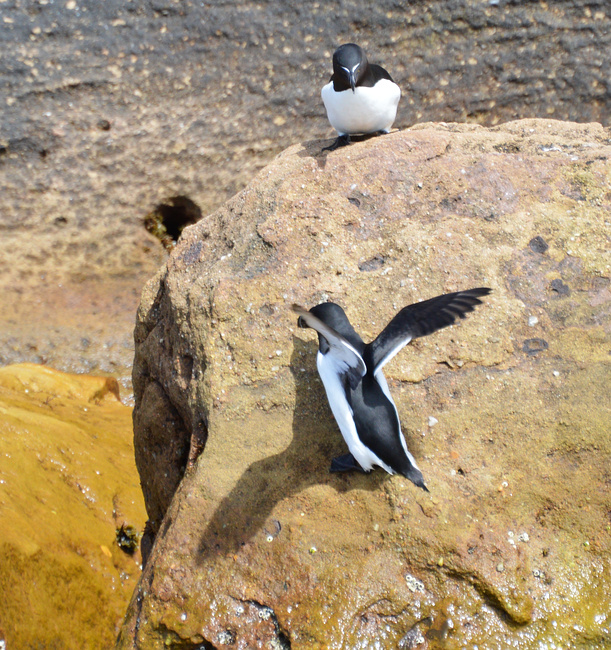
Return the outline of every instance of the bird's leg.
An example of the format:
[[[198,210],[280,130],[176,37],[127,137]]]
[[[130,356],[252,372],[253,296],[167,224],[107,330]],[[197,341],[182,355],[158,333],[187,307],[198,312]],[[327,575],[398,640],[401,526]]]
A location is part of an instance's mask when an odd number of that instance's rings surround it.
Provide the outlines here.
[[[364,472],[364,471],[355,459],[351,453],[347,453],[347,454],[337,457],[332,460],[329,472],[336,472],[357,471]]]
[[[350,134],[345,134],[337,137],[333,144],[329,146],[322,149],[322,151],[333,151],[339,148],[350,144]]]

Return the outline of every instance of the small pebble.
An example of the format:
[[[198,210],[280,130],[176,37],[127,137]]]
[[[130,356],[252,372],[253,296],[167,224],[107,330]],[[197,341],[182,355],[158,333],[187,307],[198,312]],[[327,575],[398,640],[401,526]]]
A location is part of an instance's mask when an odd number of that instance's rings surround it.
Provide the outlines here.
[[[496,567],[497,573],[498,571],[500,573],[504,571],[504,565],[501,561],[501,563],[498,563]]]
[[[535,316],[530,316],[528,320],[528,325],[531,327],[535,326],[539,321],[537,317]]]
[[[435,417],[431,416],[429,416],[428,421],[428,426],[431,427],[435,426],[438,422],[438,421]]]
[[[529,541],[529,536],[525,531],[518,536],[519,541],[520,541],[525,543]]]

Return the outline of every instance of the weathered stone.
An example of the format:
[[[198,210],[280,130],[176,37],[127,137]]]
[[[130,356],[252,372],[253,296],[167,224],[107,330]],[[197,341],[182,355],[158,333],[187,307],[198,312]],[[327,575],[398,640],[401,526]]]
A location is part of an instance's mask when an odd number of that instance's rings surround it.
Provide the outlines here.
[[[431,124],[369,140],[326,155],[319,140],[290,147],[220,210],[186,230],[167,264],[146,287],[139,312],[134,373],[137,455],[155,542],[121,634],[119,647],[276,647],[309,648],[412,647],[422,637],[429,647],[531,647],[534,642],[596,646],[608,633],[611,604],[608,507],[609,405],[611,308],[609,239],[611,212],[611,137],[601,126],[528,119],[494,128]],[[378,470],[366,475],[329,475],[329,459],[345,450],[315,371],[316,341],[311,332],[298,330],[290,304],[310,306],[328,298],[343,305],[356,329],[369,341],[402,305],[440,293],[479,286],[492,286],[493,294],[463,323],[412,343],[386,367],[408,442],[432,493],[426,494],[404,479]],[[550,284],[559,278],[571,291],[559,294]],[[532,246],[538,236],[548,248]]]
[[[140,553],[117,545],[117,531],[123,527],[127,537],[142,533],[145,516],[143,500],[135,473],[130,431],[131,410],[119,402],[117,381],[110,378],[69,375],[31,363],[0,368],[0,612],[0,641],[5,640],[7,648],[95,648],[112,646],[132,591],[140,572]]]

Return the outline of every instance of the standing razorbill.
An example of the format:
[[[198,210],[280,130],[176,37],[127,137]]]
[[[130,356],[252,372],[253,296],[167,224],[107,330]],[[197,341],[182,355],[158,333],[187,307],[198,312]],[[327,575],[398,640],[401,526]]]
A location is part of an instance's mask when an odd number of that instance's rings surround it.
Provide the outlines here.
[[[354,469],[371,470],[374,465],[382,467],[390,474],[399,473],[427,491],[421,471],[407,448],[400,424],[398,413],[382,370],[385,364],[413,339],[430,334],[455,322],[456,318],[463,318],[482,302],[479,297],[490,294],[490,288],[476,288],[469,290],[446,294],[408,306],[400,310],[373,342],[366,345],[352,326],[342,308],[333,302],[319,304],[308,311],[296,305],[291,308],[299,315],[298,326],[316,329],[319,339],[319,349],[317,355],[317,368],[325,389],[331,409],[350,452],[333,460],[330,471],[344,471]]]
[[[340,46],[333,55],[333,74],[329,83],[322,88],[321,93],[329,121],[338,134],[336,142],[325,149],[332,150],[349,143],[351,134],[366,134],[379,132],[388,133],[396,117],[397,108],[401,94],[399,86],[394,83],[389,73],[379,65],[369,64],[364,51],[357,44],[349,43]]]

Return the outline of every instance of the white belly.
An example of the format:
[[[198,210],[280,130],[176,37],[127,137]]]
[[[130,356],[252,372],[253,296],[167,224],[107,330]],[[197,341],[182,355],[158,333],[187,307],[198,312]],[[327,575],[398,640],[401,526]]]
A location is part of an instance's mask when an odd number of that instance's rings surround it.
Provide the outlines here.
[[[317,356],[317,368],[325,389],[330,407],[344,439],[350,451],[363,470],[370,471],[374,465],[380,466],[390,474],[395,474],[394,470],[385,463],[360,441],[353,418],[353,412],[345,396],[344,389],[339,379],[336,362],[331,354],[323,355],[318,351]],[[384,391],[384,385],[378,380]],[[401,441],[405,449],[405,442]]]
[[[401,93],[400,88],[390,80],[382,79],[373,87],[358,86],[353,93],[351,89],[339,92],[335,92],[332,81],[323,87],[321,94],[327,113],[329,121],[339,135],[373,133],[379,131],[388,132],[394,122]]]

